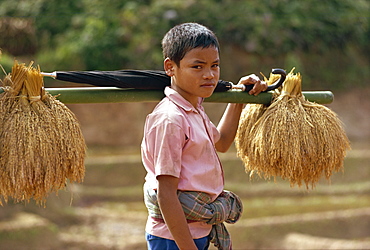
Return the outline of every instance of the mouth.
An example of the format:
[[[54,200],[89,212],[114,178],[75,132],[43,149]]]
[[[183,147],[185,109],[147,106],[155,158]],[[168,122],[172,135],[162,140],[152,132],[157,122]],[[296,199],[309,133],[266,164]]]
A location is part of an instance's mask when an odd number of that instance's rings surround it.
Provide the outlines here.
[[[207,84],[202,84],[201,87],[208,88],[214,88],[216,85],[213,83],[205,83]]]

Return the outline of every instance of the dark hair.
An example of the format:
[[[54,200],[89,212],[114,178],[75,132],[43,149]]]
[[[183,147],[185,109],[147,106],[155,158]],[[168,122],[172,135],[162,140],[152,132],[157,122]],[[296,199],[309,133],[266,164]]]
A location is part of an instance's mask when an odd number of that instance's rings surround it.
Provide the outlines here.
[[[216,47],[219,51],[219,44],[216,36],[211,30],[204,26],[197,23],[183,23],[172,28],[167,32],[162,41],[162,46],[163,54],[164,58],[168,58],[175,62],[179,66],[180,61],[184,58],[185,54],[191,50],[198,47],[207,48],[211,46]]]

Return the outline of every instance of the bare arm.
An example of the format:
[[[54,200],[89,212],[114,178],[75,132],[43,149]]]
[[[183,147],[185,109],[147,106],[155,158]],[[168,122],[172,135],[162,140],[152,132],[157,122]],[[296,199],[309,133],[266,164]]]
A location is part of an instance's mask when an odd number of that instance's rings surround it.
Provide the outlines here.
[[[217,127],[220,132],[221,138],[216,142],[215,146],[217,151],[222,152],[226,152],[230,147],[234,140],[238,126],[239,122],[240,115],[242,111],[243,107],[244,104],[228,104],[228,105],[219,123],[218,127]]]
[[[177,196],[178,178],[172,176],[166,175],[162,175],[157,177],[158,181],[158,188],[157,192],[158,200],[162,215],[176,243],[180,249],[197,249],[197,248],[192,238],[182,207]]]
[[[238,127],[240,117],[244,104],[228,104],[228,105],[221,119],[217,128],[220,132],[221,137],[215,144],[217,151],[222,152],[226,152],[230,147],[234,140]],[[258,95],[262,91],[267,90],[267,84],[261,81],[256,75],[253,74],[248,76],[243,77],[240,79],[238,84],[242,84],[246,85],[251,84],[255,84],[252,90],[249,91],[249,94],[254,95]]]

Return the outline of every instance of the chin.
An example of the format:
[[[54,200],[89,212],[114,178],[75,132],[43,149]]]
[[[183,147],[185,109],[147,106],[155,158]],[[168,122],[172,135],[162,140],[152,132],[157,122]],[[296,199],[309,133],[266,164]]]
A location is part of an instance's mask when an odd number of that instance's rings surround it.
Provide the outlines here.
[[[201,95],[202,98],[206,98],[210,97],[213,93],[214,92],[212,89],[212,91],[208,93],[203,93],[205,94]]]

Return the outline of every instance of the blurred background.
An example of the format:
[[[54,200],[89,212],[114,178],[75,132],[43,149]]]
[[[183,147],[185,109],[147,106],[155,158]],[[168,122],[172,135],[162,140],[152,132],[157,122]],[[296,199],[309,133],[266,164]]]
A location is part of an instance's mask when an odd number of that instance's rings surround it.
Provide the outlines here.
[[[334,93],[335,101],[327,106],[338,114],[343,122],[352,147],[345,161],[344,172],[334,174],[330,181],[322,180],[315,188],[308,190],[304,187],[290,187],[288,182],[281,180],[250,179],[235,152],[235,147],[220,156],[224,165],[226,188],[234,191],[242,197],[245,209],[242,219],[234,225],[228,226],[234,240],[234,249],[370,249],[370,45],[370,1],[366,0],[250,0],[246,1],[226,0],[171,0],[105,0],[0,0],[0,63],[8,73],[15,59],[26,64],[33,60],[44,72],[78,70],[162,69],[161,44],[162,36],[174,25],[185,22],[200,22],[216,32],[221,45],[221,79],[237,82],[241,76],[252,73],[269,75],[272,68],[283,68],[290,72],[292,67],[302,74],[302,90],[329,90]],[[157,103],[107,103],[103,104],[78,104],[68,105],[80,121],[88,148],[84,183],[69,185],[65,191],[50,195],[44,208],[33,203],[15,204],[11,201],[0,208],[0,249],[145,249],[144,227],[147,214],[143,203],[142,186],[145,172],[140,161],[140,145],[145,117]],[[212,121],[217,125],[226,105],[205,103],[205,107]],[[45,79],[45,87],[65,87],[86,86],[49,79]]]

